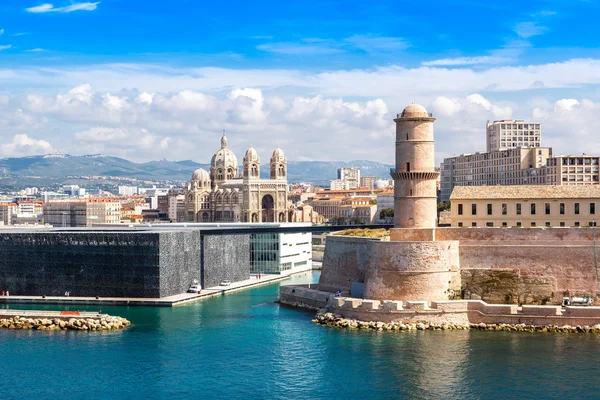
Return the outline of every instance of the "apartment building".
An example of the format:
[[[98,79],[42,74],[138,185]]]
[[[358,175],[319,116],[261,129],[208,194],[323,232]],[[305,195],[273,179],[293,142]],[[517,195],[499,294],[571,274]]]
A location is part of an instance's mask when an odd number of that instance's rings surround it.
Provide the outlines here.
[[[587,155],[583,154],[582,156],[564,156],[562,155],[553,157],[547,160],[547,164],[545,168],[544,175],[546,184],[553,185],[583,185],[598,184],[600,179],[599,168],[600,157]]]
[[[546,173],[544,169],[548,160],[552,155],[552,149],[548,147],[519,147],[516,148],[471,154],[465,154],[445,159],[441,165],[440,176],[440,201],[449,201],[453,189],[458,186],[480,186],[544,184],[546,180]]]
[[[5,225],[12,225],[13,216],[17,214],[18,206],[16,203],[0,203],[0,224]]]
[[[44,219],[45,223],[58,227],[77,227],[90,226],[96,224],[109,224],[120,223],[121,217],[121,205],[119,201],[115,199],[90,199],[92,200],[68,201],[60,201],[45,203],[43,209]]]
[[[349,186],[348,189],[354,189],[360,187],[360,168],[339,168],[338,171],[338,177],[337,175],[338,180],[347,181]]]
[[[538,122],[526,122],[523,120],[500,120],[486,123],[486,138],[487,152],[502,150],[519,147],[541,147],[541,124]]]
[[[592,226],[600,215],[600,185],[570,186],[524,185],[522,186],[467,187],[456,187],[451,196],[451,226],[456,227],[577,227]]]

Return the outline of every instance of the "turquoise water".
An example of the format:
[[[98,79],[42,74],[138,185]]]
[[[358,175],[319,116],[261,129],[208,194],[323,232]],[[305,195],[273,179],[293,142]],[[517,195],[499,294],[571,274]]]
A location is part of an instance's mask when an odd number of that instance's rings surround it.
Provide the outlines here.
[[[3,399],[61,397],[75,399],[201,398],[206,399],[327,399],[360,398],[366,399],[425,398],[430,399],[529,398],[600,398],[599,372],[600,336],[577,334],[539,334],[508,332],[370,332],[341,330],[314,325],[311,320],[313,314],[277,305],[278,283],[175,308],[103,308],[104,312],[126,317],[134,323],[134,327],[118,332],[56,332],[0,330],[0,392]],[[318,279],[310,274],[294,279],[298,282]]]

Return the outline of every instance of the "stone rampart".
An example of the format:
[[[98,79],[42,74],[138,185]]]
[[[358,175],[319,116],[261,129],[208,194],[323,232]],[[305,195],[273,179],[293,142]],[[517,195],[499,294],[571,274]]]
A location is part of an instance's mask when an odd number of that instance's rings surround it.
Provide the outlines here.
[[[437,228],[433,234],[436,241],[459,240],[461,277],[463,293],[467,292],[485,301],[495,303],[546,304],[544,303],[559,304],[563,296],[595,296],[597,288],[594,260],[594,230],[587,228],[543,228]],[[430,230],[414,229],[391,229],[390,234],[390,241],[404,241],[419,240],[424,236],[430,236]]]
[[[488,304],[480,300],[419,301],[406,302],[383,300],[370,300],[342,297],[335,297],[334,294],[304,287],[292,286],[282,286],[280,290],[280,299],[283,303],[294,304],[302,303],[321,308],[327,307],[329,311],[348,319],[354,319],[362,321],[391,322],[426,322],[434,324],[524,324],[534,326],[592,326],[600,324],[600,307],[567,307],[563,308],[559,306],[528,306],[518,307],[514,305]]]
[[[370,257],[369,264],[365,277],[365,286],[364,297],[371,299],[395,299],[405,301],[426,298],[430,300],[439,300],[448,299],[453,290],[460,290],[458,241],[440,242],[401,242],[381,241],[368,244]]]
[[[327,243],[323,259],[321,276],[319,283],[319,289],[334,292],[338,290],[347,291],[351,289],[352,282],[365,283],[365,273],[371,258],[370,253],[369,243],[374,242],[380,242],[380,239],[331,235],[327,239]]]

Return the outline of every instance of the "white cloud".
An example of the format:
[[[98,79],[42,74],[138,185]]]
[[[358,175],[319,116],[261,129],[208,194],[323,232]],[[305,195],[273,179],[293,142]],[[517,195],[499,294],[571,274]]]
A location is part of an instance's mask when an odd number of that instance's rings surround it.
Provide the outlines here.
[[[12,45],[0,45],[0,51],[5,50],[12,48]]]
[[[27,50],[27,52],[47,52],[48,50],[41,48],[35,48]]]
[[[1,145],[3,156],[22,156],[38,154],[47,154],[53,152],[54,148],[48,141],[31,138],[26,134],[18,134],[13,136],[12,141]]]
[[[4,29],[0,29],[0,35],[2,35],[6,32],[5,31]]]
[[[388,50],[403,50],[411,46],[407,41],[401,38],[393,37],[380,37],[368,35],[355,35],[343,40],[353,47],[359,49],[369,52]]]
[[[77,11],[91,11],[95,10],[100,2],[86,2],[82,3],[74,3],[70,5],[61,7],[54,7],[54,5],[50,3],[40,4],[42,5],[26,8],[26,11],[32,13],[37,13],[58,12],[67,13]]]
[[[536,22],[529,21],[527,22],[523,22],[519,23],[514,27],[514,31],[521,37],[525,39],[546,33],[548,30],[548,28],[540,25]]]
[[[427,66],[462,66],[467,65],[490,64],[502,64],[511,61],[511,59],[506,57],[488,56],[478,56],[474,57],[467,57],[447,58],[439,59],[431,61],[422,62],[422,65]]]
[[[354,35],[339,41],[331,39],[313,38],[304,38],[297,42],[278,42],[261,44],[255,47],[262,51],[287,55],[325,55],[338,54],[354,50],[359,50],[371,53],[399,51],[410,47],[410,44],[402,38],[392,37],[382,37],[370,35]]]

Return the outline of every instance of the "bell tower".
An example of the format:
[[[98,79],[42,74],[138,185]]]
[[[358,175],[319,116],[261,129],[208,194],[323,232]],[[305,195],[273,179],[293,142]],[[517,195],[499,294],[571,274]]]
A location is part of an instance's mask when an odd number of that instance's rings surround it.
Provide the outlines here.
[[[395,228],[435,228],[437,215],[437,191],[436,182],[440,172],[435,172],[433,124],[435,120],[422,105],[410,104],[393,120],[396,124],[396,168],[390,173],[394,181],[394,210]]]

